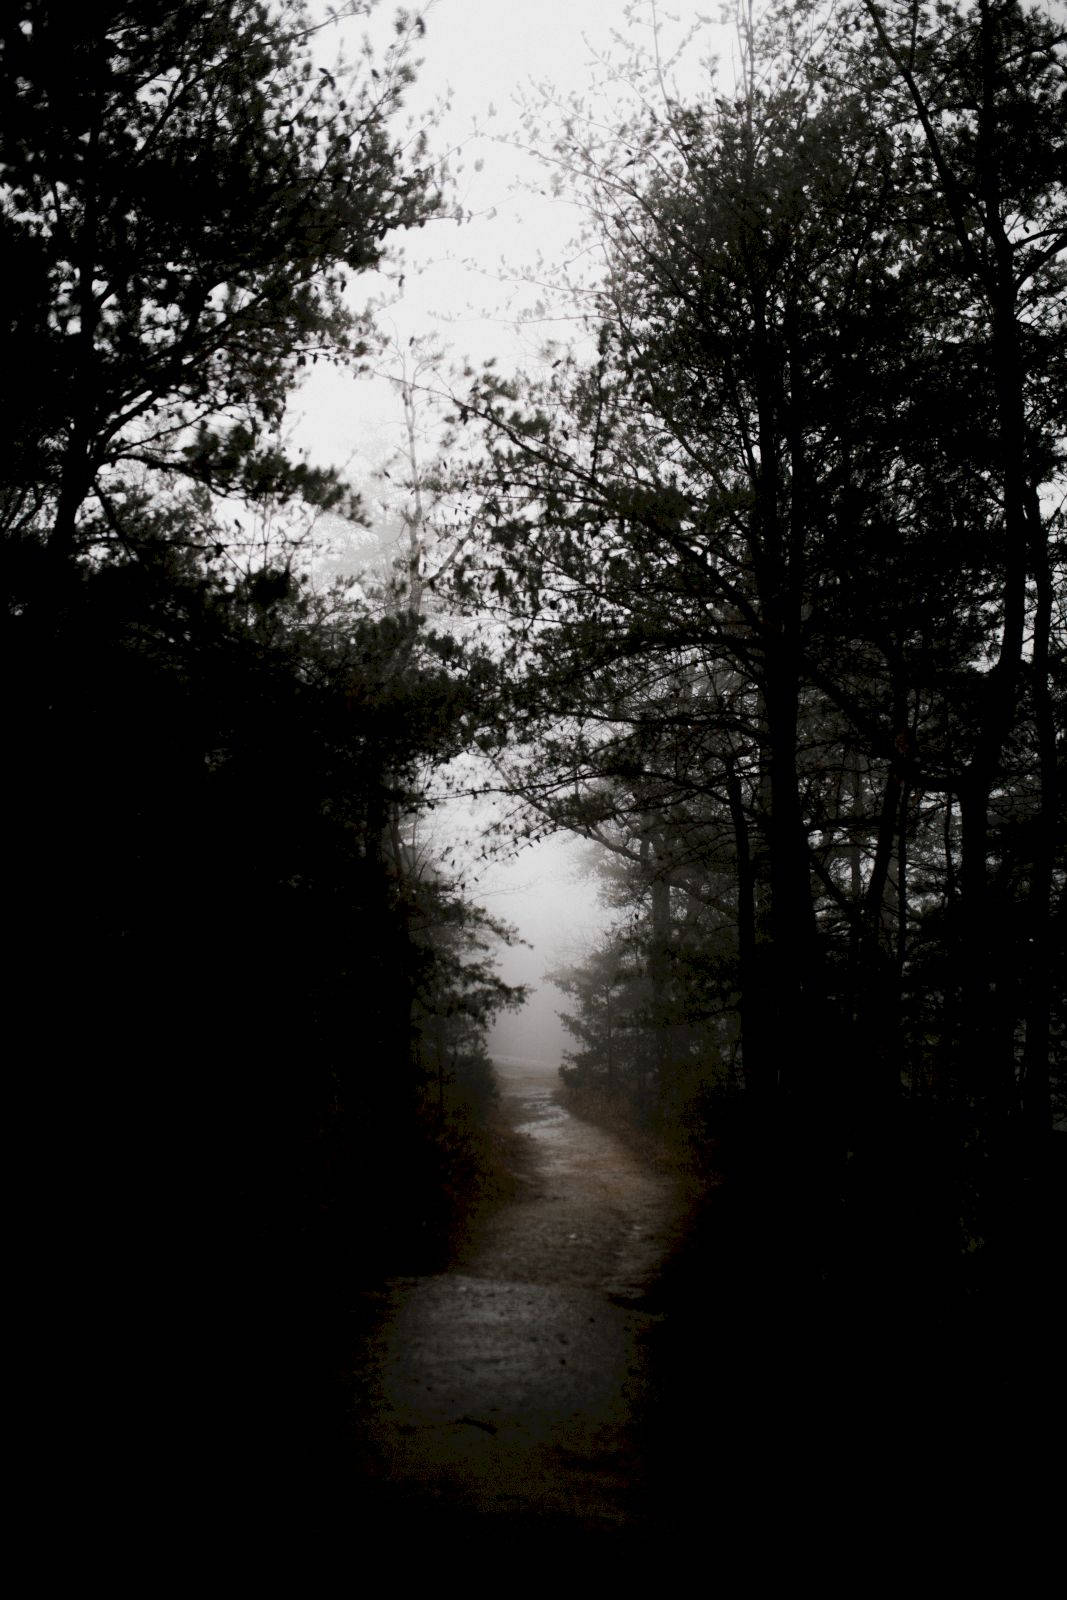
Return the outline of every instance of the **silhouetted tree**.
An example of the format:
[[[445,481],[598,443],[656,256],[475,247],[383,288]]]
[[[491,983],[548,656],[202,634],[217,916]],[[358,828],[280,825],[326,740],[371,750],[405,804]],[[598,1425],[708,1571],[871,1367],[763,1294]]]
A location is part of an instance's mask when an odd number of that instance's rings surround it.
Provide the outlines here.
[[[925,1088],[956,1108],[960,1149],[1016,1122],[1023,1100],[1049,1114],[1044,944],[1058,941],[1049,863],[1062,846],[1055,729],[1063,648],[1048,611],[1063,532],[1049,496],[1062,470],[1062,191],[1052,169],[1062,148],[1063,38],[1036,13],[1015,5],[942,8],[928,24],[915,10],[774,8],[743,23],[741,76],[732,97],[663,105],[598,140],[575,114],[553,155],[579,181],[607,267],[593,320],[599,354],[586,365],[562,360],[537,383],[481,377],[463,397],[463,413],[484,430],[485,449],[474,475],[490,552],[472,552],[457,585],[509,626],[516,732],[530,756],[511,765],[513,787],[563,827],[660,839],[665,855],[731,864],[744,1082],[768,1123],[784,1118],[784,1149],[818,1136],[830,1169],[858,1149],[883,1176],[903,1093]],[[1012,941],[1040,903],[1034,975],[1024,973]],[[922,990],[935,970],[937,1001]]]
[[[314,63],[307,43],[316,28],[300,0],[276,6],[194,3],[146,9],[120,3],[91,4],[71,19],[50,4],[31,0],[7,9],[0,34],[4,171],[3,240],[11,271],[5,309],[4,363],[20,374],[5,396],[4,431],[11,444],[4,502],[7,527],[47,526],[51,543],[67,551],[84,543],[78,520],[90,500],[114,535],[121,531],[122,486],[136,467],[182,474],[234,494],[339,498],[335,482],[285,458],[274,436],[293,376],[311,359],[358,350],[365,327],[344,298],[347,276],[377,265],[386,231],[423,221],[434,207],[427,177],[391,139],[388,120],[411,73],[399,49],[373,78],[365,67],[348,86]]]
[[[431,1259],[462,1200],[453,1172],[476,1160],[457,1121],[442,1139],[419,1060],[417,1008],[468,1014],[470,1054],[494,1005],[510,1000],[487,956],[455,947],[455,930],[478,919],[452,883],[418,896],[390,842],[390,821],[426,805],[426,772],[459,752],[480,725],[488,668],[410,613],[373,608],[339,589],[318,594],[285,540],[256,546],[255,525],[304,505],[359,514],[341,479],[287,454],[279,435],[286,395],[307,361],[358,356],[369,326],[349,308],[345,278],[378,263],[387,232],[431,217],[437,203],[418,148],[401,151],[388,122],[409,77],[403,34],[380,71],[364,60],[352,85],[312,61],[312,16],[301,4],[88,5],[76,17],[28,0],[0,22],[0,234],[10,266],[0,398],[7,447],[0,482],[6,667],[23,688],[9,724],[10,836],[20,842],[6,898],[14,999],[9,1032],[26,1098],[16,1114],[32,1153],[23,1182],[53,1223],[49,1246],[73,1296],[164,1327],[192,1389],[228,1373],[228,1411],[251,1425],[256,1377],[273,1363],[283,1391],[332,1362],[329,1298],[401,1259]],[[152,1352],[131,1352],[126,1383]]]

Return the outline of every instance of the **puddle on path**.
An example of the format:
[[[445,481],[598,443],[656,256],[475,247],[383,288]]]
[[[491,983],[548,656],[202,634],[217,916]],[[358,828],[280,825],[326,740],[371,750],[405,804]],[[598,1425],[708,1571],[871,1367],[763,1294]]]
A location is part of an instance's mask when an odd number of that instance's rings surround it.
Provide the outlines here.
[[[611,1134],[574,1118],[552,1099],[558,1076],[545,1068],[502,1067],[502,1091],[513,1100],[518,1128],[534,1142],[537,1169],[520,1198],[490,1219],[453,1270],[436,1276],[393,1280],[387,1287],[386,1312],[368,1350],[365,1380],[370,1477],[443,1513],[499,1513],[516,1519],[549,1517],[582,1530],[610,1531],[640,1523],[640,1465],[632,1427],[642,1387],[641,1337],[652,1319],[641,1303],[680,1222],[680,1200],[671,1182],[646,1170]]]

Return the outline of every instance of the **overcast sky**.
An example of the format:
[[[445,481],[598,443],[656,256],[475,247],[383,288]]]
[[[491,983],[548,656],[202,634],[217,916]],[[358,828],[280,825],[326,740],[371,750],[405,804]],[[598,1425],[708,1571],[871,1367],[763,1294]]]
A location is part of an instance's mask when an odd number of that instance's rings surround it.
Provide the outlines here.
[[[427,128],[433,153],[451,166],[450,211],[462,207],[464,223],[445,217],[396,239],[393,278],[403,256],[403,291],[379,275],[359,280],[357,302],[376,297],[388,303],[377,319],[403,352],[410,338],[435,334],[457,361],[496,357],[502,371],[535,359],[543,340],[573,331],[574,322],[522,323],[539,291],[522,287],[521,276],[545,263],[539,279],[550,279],[553,265],[567,258],[582,221],[572,202],[546,193],[550,170],[529,151],[521,104],[539,105],[546,91],[560,101],[578,93],[608,125],[619,119],[634,95],[614,66],[632,49],[649,46],[653,13],[659,18],[662,59],[695,27],[697,34],[670,76],[690,93],[708,82],[703,63],[714,48],[729,58],[732,31],[712,22],[700,5],[623,4],[621,0],[434,0],[422,9],[427,28],[414,53],[418,74],[397,127]],[[320,460],[348,463],[357,479],[392,448],[400,431],[399,407],[386,382],[319,370],[308,387],[302,436]],[[340,41],[352,56],[368,24],[363,18],[321,35],[320,52],[328,59]],[[371,19],[371,38],[381,52],[395,9],[385,0]],[[542,119],[544,149],[550,144],[551,111]]]

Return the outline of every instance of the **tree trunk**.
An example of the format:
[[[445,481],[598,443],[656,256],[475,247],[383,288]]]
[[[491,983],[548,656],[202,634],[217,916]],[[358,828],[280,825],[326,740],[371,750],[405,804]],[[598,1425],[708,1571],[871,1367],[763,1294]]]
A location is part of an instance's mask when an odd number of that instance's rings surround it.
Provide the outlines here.
[[[670,997],[670,951],[671,925],[669,869],[665,862],[656,862],[656,850],[653,844],[653,862],[655,874],[652,883],[652,944],[650,966],[656,1046],[656,1067],[661,1101],[672,1109],[675,1086],[671,1042]]]
[[[756,1098],[766,1070],[765,1047],[762,1031],[763,1015],[757,996],[755,876],[750,847],[749,831],[741,784],[733,761],[726,764],[727,793],[733,826],[737,864],[738,981],[742,1064],[746,1091],[751,1098]]]
[[[1049,1053],[1050,1047],[1052,988],[1052,886],[1055,858],[1058,789],[1055,717],[1049,676],[1049,656],[1053,603],[1053,584],[1046,539],[1034,539],[1031,558],[1035,575],[1036,598],[1031,676],[1031,697],[1037,736],[1039,767],[1039,808],[1035,823],[1027,915],[1028,931],[1027,956],[1029,967],[1025,1019],[1022,1093],[1024,1114],[1031,1138],[1041,1142],[1052,1126]],[[1039,511],[1035,504],[1031,511],[1031,525],[1040,526]]]

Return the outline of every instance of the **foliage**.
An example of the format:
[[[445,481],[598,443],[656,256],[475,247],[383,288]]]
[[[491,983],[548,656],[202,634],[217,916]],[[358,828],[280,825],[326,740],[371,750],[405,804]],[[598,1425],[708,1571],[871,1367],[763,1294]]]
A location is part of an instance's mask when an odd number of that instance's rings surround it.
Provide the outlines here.
[[[90,496],[121,521],[121,494],[134,468],[168,472],[254,499],[306,491],[319,502],[342,492],[327,478],[287,461],[275,439],[286,396],[298,369],[322,356],[359,352],[368,329],[345,298],[348,276],[376,265],[388,230],[423,222],[435,206],[429,176],[391,141],[388,120],[411,73],[399,44],[381,72],[364,72],[349,85],[313,62],[307,40],[315,30],[302,0],[279,5],[194,2],[146,10],[111,0],[86,6],[72,19],[43,0],[8,7],[0,36],[3,168],[0,217],[9,275],[3,358],[23,379],[2,414],[12,453],[5,486],[4,525],[16,528],[50,522],[55,539],[73,546],[79,509]]]
[[[670,997],[686,905],[707,906],[685,999],[695,1020],[720,1003],[740,1034],[744,1087],[768,1125],[817,1127],[830,1172],[858,1150],[868,1172],[881,1172],[902,1096],[950,1111],[961,1146],[991,1160],[983,1201],[995,1214],[1019,1161],[1044,1162],[1065,1026],[1052,973],[1064,920],[1062,478],[1064,38],[1038,12],[1008,0],[971,7],[775,7],[742,23],[738,87],[685,104],[667,93],[606,134],[575,107],[549,157],[586,207],[605,270],[596,294],[594,359],[560,359],[537,380],[475,376],[460,411],[482,440],[474,484],[488,552],[469,551],[454,592],[489,609],[507,631],[517,749],[502,757],[514,788],[537,813],[645,866],[646,981],[660,996],[649,1024],[661,1094],[671,1100]],[[591,1017],[593,971],[578,973],[581,1027]],[[713,1083],[720,1054],[705,1040],[702,1072]]]
[[[396,841],[397,827],[427,807],[426,771],[448,762],[480,727],[488,664],[406,611],[376,610],[340,590],[316,592],[285,545],[252,535],[300,505],[358,510],[341,479],[288,454],[279,434],[285,399],[302,365],[323,356],[355,360],[372,329],[353,309],[345,278],[379,262],[388,231],[427,220],[437,203],[420,151],[403,151],[389,126],[409,71],[401,47],[378,68],[365,60],[352,84],[312,64],[310,14],[301,4],[88,5],[76,17],[28,0],[0,22],[0,228],[11,271],[0,400],[8,449],[0,478],[5,658],[20,691],[8,726],[11,837],[20,841],[7,896],[22,1127],[31,1140],[27,1192],[41,1195],[73,1293],[166,1324],[194,1388],[225,1374],[227,1415],[266,1374],[298,1389],[332,1360],[336,1307],[366,1277],[439,1253],[484,1166],[486,1147],[475,1126],[491,1090],[479,1034],[495,1006],[513,999],[467,936],[492,933],[451,882],[419,892]],[[467,1087],[442,1119],[419,1057],[417,1013],[463,1014]],[[211,1322],[214,1344],[197,1370],[197,1331]]]

